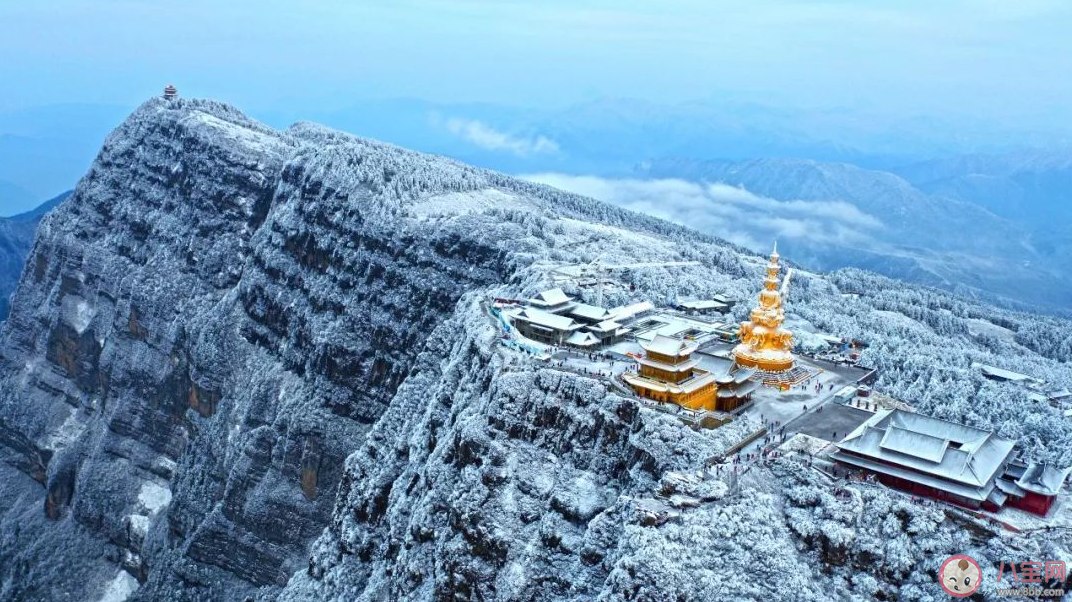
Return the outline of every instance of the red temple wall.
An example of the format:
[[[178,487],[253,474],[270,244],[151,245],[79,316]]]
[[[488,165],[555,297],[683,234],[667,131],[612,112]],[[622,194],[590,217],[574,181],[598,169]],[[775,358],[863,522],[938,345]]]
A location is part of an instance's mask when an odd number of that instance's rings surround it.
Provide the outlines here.
[[[1045,516],[1051,508],[1055,498],[1031,492],[1026,492],[1025,496],[1015,501],[1012,497],[1006,505],[1013,507],[1041,516]]]

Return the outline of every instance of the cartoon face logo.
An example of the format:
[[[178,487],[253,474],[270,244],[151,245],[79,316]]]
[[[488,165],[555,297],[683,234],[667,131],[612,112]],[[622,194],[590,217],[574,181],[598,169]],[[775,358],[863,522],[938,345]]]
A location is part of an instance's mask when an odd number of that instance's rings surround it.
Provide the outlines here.
[[[939,575],[941,586],[946,592],[955,597],[966,597],[972,594],[978,589],[981,576],[981,569],[975,560],[965,555],[953,555],[940,566]]]

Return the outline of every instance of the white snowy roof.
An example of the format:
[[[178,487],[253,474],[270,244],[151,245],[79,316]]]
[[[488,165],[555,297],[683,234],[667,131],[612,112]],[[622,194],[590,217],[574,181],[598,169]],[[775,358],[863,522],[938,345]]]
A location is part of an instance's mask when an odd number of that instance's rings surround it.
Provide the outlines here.
[[[572,300],[559,287],[539,292],[534,298],[529,299],[530,304],[545,307],[552,307],[561,305],[567,303]]]
[[[923,473],[944,482],[955,482],[967,487],[988,490],[994,478],[1007,462],[1015,445],[1014,441],[1000,437],[991,432],[919,414],[894,409],[881,411],[862,424],[837,445],[839,452],[848,452],[854,455],[840,454],[838,459],[851,463],[862,465],[855,456],[861,456],[872,460],[867,467],[880,472],[896,473],[885,469],[892,465],[906,467],[911,473]]]
[[[569,311],[570,314],[577,317],[593,321],[602,321],[610,317],[608,310],[598,306],[582,303],[576,303]]]
[[[589,327],[590,330],[601,332],[608,332],[617,331],[622,325],[611,319],[609,319]]]
[[[990,482],[981,486],[966,485],[941,478],[862,457],[848,455],[839,449],[831,453],[830,457],[835,460],[879,473],[891,475],[899,478],[949,492],[967,498],[982,501],[988,498],[1001,479],[994,479]]]
[[[847,396],[855,397],[857,389],[854,385],[846,385],[840,389],[835,393],[835,397],[839,398]]]
[[[1042,382],[1030,376],[989,365],[973,362],[972,367],[981,371],[984,375],[995,378],[1012,381],[1023,382],[1027,381],[1034,382]]]
[[[654,305],[648,301],[643,301],[629,305],[612,308],[609,312],[615,320],[622,321],[644,313],[654,309]]]
[[[1003,493],[1023,498],[1026,492],[1015,483],[1004,478],[1000,478],[995,481],[997,488],[1001,490]]]
[[[641,347],[646,351],[668,356],[681,356],[688,355],[694,352],[698,347],[697,343],[690,341],[684,341],[658,334],[650,341],[641,343]]]
[[[754,368],[739,367],[733,374],[733,379],[735,383],[742,383],[746,381],[756,374],[757,370]]]
[[[735,388],[739,396],[740,395],[750,394],[760,387],[760,383],[752,381],[744,383]]]
[[[725,309],[729,306],[725,303],[713,300],[697,300],[695,301],[689,301],[679,302],[678,306],[688,309],[697,310],[720,309]]]
[[[1046,463],[1032,463],[1026,469],[1020,479],[1015,484],[1025,490],[1049,497],[1056,496],[1068,475],[1070,469],[1059,470]]]
[[[668,364],[644,357],[635,360],[640,364],[649,366],[669,372],[684,372],[690,370],[698,365],[699,359],[695,358],[676,364]]]
[[[591,333],[578,331],[570,335],[565,342],[570,345],[582,347],[592,346],[599,344],[600,340]]]
[[[572,319],[568,317],[555,314],[535,308],[527,307],[514,314],[514,318],[556,330],[574,330],[581,326]]]
[[[694,376],[680,383],[673,383],[655,380],[633,373],[627,372],[622,375],[623,380],[632,385],[639,386],[652,390],[676,393],[690,393],[699,389],[704,386],[715,382],[715,378],[712,373],[697,369]]]
[[[890,426],[886,430],[885,434],[879,444],[880,448],[913,456],[937,463],[942,461],[949,443],[948,440],[921,433],[914,432],[894,426]]]
[[[686,380],[675,386],[671,386],[671,392],[678,388],[685,393],[689,393],[697,390],[715,381],[714,375],[706,371],[696,370],[693,377]]]
[[[758,382],[746,382],[742,384],[733,386],[720,386],[716,395],[720,398],[746,397],[755,391],[760,385]]]

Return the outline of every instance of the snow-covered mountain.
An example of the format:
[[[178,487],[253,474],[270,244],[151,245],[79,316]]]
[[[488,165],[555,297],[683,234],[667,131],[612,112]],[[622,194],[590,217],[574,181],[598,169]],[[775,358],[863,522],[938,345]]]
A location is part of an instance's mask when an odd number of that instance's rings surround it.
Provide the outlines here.
[[[152,99],[112,134],[70,199],[43,220],[0,342],[0,600],[572,600],[802,600],[939,599],[932,559],[953,553],[1065,557],[1072,546],[1067,532],[1049,538],[999,533],[870,486],[845,499],[791,459],[781,460],[734,484],[712,481],[702,504],[663,526],[643,520],[636,503],[675,486],[668,473],[694,470],[737,440],[747,420],[712,431],[694,431],[587,376],[554,368],[503,346],[484,304],[494,296],[525,297],[549,285],[546,261],[586,262],[612,255],[621,263],[690,259],[697,267],[637,271],[607,303],[727,294],[748,299],[759,289],[764,260],[711,236],[552,188],[302,123],[280,132],[252,121],[232,107],[209,101]],[[1055,409],[981,377],[970,362],[985,361],[1072,387],[1072,323],[1004,310],[853,269],[826,275],[797,270],[789,311],[825,331],[870,341],[865,359],[883,371],[878,386],[923,411],[1018,437],[1030,456],[1072,465],[1072,430]]]
[[[32,207],[35,201],[33,193],[13,183],[0,178],[0,209],[5,216],[20,211],[24,207]],[[10,208],[19,208],[13,210]]]
[[[24,268],[26,258],[32,246],[37,225],[46,213],[55,207],[69,196],[69,191],[47,201],[30,211],[7,217],[0,217],[0,322],[7,318],[9,298],[14,291]]]
[[[804,264],[827,270],[850,266],[865,268],[897,278],[1009,303],[1043,306],[1052,311],[1063,311],[1072,299],[1072,269],[1054,253],[1054,237],[1036,223],[1015,212],[998,211],[998,206],[984,202],[986,196],[1001,197],[1011,184],[987,182],[984,194],[963,189],[959,195],[936,184],[922,189],[897,174],[845,164],[793,159],[760,159],[744,161],[666,159],[642,163],[637,174],[650,178],[675,178],[740,186],[752,193],[783,201],[846,202],[882,223],[881,227],[866,231],[867,240],[844,245],[809,239],[786,240],[787,249]],[[934,165],[929,173],[921,166],[912,169],[921,178],[936,175],[942,169]],[[759,219],[754,225],[741,224],[743,232],[762,223]]]
[[[896,171],[928,193],[975,203],[1003,217],[1026,224],[1033,232],[1032,246],[1041,254],[1058,259],[1060,263],[1067,265],[1063,258],[1072,253],[1072,149],[1027,151],[994,155],[969,155],[912,164]]]
[[[1068,219],[1072,213],[1072,149],[1058,150],[1038,150],[990,155],[965,155],[916,163],[896,169],[896,172],[923,190],[977,203],[1002,216],[1038,223],[1055,218]]]

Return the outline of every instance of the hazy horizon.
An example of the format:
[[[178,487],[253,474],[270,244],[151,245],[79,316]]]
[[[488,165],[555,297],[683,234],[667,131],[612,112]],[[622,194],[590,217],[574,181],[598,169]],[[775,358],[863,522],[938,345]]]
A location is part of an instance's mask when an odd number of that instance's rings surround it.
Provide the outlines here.
[[[12,3],[0,8],[0,47],[9,59],[0,66],[3,81],[18,82],[0,100],[0,111],[67,102],[126,104],[169,81],[181,82],[189,94],[223,99],[255,112],[284,106],[300,112],[346,108],[352,99],[418,98],[440,102],[480,102],[546,108],[603,98],[635,98],[665,103],[725,98],[801,108],[837,108],[888,114],[947,115],[1051,120],[1072,115],[1072,65],[1068,64],[1072,7],[1053,1],[932,3],[880,1],[864,5],[841,1],[802,3],[786,0],[763,0],[742,6],[690,1],[670,6],[648,2],[543,3],[538,7],[474,0],[353,3],[235,2],[219,5],[202,0],[164,6],[127,1],[58,0],[47,4]]]
[[[106,135],[138,105],[173,82],[182,96],[221,100],[276,128],[303,120],[540,181],[685,224],[762,251],[776,235],[798,259],[827,270],[853,264],[929,284],[1001,290],[1035,287],[1003,277],[1025,262],[1045,266],[1067,246],[1063,223],[1072,156],[1072,5],[1049,1],[870,2],[765,0],[744,5],[689,2],[666,5],[638,2],[545,3],[538,6],[471,0],[299,4],[295,2],[146,4],[128,1],[59,0],[46,6],[11,3],[0,8],[0,79],[13,83],[0,98],[0,217],[23,212],[74,186],[88,168]],[[960,276],[960,248],[937,248],[952,239],[972,247],[973,273]],[[905,245],[927,228],[897,216],[927,214],[935,231]],[[981,234],[961,240],[943,233],[961,231],[968,223]],[[984,160],[964,156],[980,153],[1001,156]]]
[[[0,101],[0,158],[8,163],[0,214],[14,214],[74,185],[108,131],[130,110],[171,81],[187,96],[221,99],[278,128],[300,118],[514,173],[553,171],[606,174],[630,163],[657,157],[642,143],[581,150],[571,143],[591,121],[620,118],[603,130],[635,131],[659,142],[658,153],[703,159],[778,156],[850,161],[870,167],[958,153],[1069,145],[1072,117],[1071,6],[1054,1],[925,3],[764,0],[744,6],[691,1],[670,6],[648,2],[550,2],[535,6],[474,0],[302,4],[288,1],[213,3],[202,0],[168,5],[121,1],[58,0],[47,4],[7,3],[0,10],[0,79],[10,83]],[[689,139],[689,130],[714,122],[706,146]],[[617,151],[614,168],[603,155]]]

